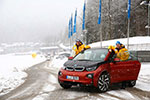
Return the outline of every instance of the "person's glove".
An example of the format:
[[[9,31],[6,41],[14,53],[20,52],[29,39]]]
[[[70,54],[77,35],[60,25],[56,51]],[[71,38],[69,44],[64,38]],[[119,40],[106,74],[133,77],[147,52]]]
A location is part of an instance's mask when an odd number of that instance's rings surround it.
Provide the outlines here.
[[[107,50],[110,52],[112,52],[112,49]]]
[[[112,46],[110,46],[112,45],[108,46],[108,51],[111,52],[112,52]]]

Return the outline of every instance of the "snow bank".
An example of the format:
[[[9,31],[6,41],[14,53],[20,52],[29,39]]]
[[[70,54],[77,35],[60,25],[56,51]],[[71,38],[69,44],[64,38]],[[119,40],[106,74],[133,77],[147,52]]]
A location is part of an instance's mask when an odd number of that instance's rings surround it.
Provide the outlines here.
[[[33,57],[30,55],[18,55],[12,54],[8,54],[6,55],[0,55],[0,95],[2,95],[9,92],[11,90],[12,90],[17,87],[24,82],[23,78],[27,77],[27,74],[24,72],[23,71],[32,66],[41,62],[45,61],[45,58],[39,55],[35,58],[31,58]]]
[[[129,39],[129,43],[130,45],[137,44],[150,44],[150,37],[146,36],[138,36],[136,37],[130,37]],[[127,38],[119,38],[121,39],[117,39],[105,41],[102,42],[102,46],[106,47],[107,46],[111,45],[115,45],[116,41],[119,41],[125,45],[127,45]],[[92,47],[100,47],[100,42],[96,42],[89,45]]]
[[[58,69],[62,67],[63,67],[63,65],[68,59],[69,58],[65,57],[62,59],[57,59],[57,56],[55,56],[51,62],[50,67],[53,67]]]

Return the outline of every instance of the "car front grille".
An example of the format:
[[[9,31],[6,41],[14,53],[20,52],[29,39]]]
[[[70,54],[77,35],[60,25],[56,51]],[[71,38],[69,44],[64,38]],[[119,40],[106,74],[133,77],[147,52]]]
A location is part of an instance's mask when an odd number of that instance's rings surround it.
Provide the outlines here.
[[[80,72],[85,70],[85,67],[81,66],[76,66],[78,67],[66,67],[66,70],[71,71],[79,71],[77,72],[81,71]]]
[[[70,71],[74,71],[74,68],[72,67],[66,67],[66,70]]]

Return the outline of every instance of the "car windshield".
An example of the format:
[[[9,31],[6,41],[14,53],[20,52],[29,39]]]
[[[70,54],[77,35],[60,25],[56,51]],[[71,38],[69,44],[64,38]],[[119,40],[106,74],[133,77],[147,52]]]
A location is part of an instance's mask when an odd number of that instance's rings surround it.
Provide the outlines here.
[[[108,52],[108,50],[106,49],[87,49],[89,50],[85,50],[85,51],[78,54],[73,60],[84,61],[104,61],[105,58]]]

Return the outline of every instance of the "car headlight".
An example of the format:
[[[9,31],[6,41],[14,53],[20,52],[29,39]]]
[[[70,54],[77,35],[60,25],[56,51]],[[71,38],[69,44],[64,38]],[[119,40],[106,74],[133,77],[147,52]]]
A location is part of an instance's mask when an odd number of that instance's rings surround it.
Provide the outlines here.
[[[89,71],[93,71],[97,69],[97,66],[93,66],[91,67],[87,67],[86,70]]]

